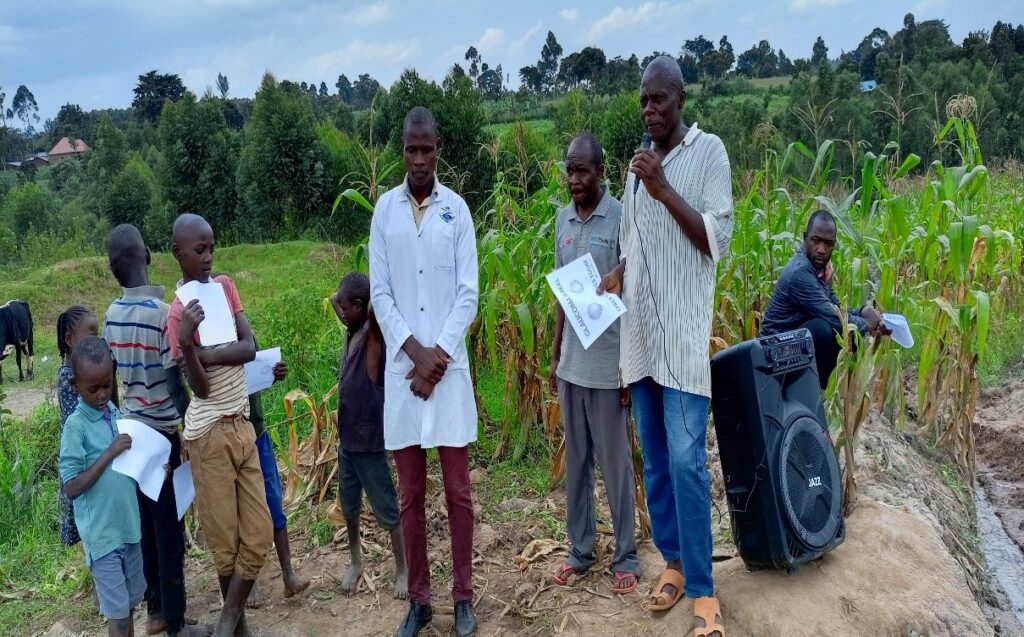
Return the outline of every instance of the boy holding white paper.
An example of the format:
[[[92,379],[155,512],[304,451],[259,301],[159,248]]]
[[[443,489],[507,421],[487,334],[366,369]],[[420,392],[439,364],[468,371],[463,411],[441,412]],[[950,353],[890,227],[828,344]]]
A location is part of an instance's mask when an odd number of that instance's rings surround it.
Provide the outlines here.
[[[195,504],[218,574],[224,603],[215,634],[219,637],[249,634],[244,605],[272,544],[272,527],[249,409],[244,364],[255,359],[256,346],[237,291],[231,278],[223,274],[211,279],[214,247],[214,231],[201,216],[185,212],[173,223],[172,251],[181,268],[182,278],[168,318],[167,330],[171,359],[182,358],[193,396],[185,412],[184,440],[190,457],[196,494]],[[222,341],[225,325],[234,333],[234,341]],[[214,340],[204,342],[204,334]],[[208,320],[207,328],[199,329]]]
[[[265,427],[264,414],[260,391],[249,394],[250,417],[256,437],[256,446],[263,478],[266,500],[273,525],[273,540],[281,569],[285,598],[289,598],[301,593],[307,589],[310,582],[299,577],[292,565],[286,515],[283,506],[283,490],[272,442]],[[278,360],[273,366],[272,371],[274,384],[285,379],[289,370],[286,361]],[[257,587],[254,585],[247,602],[247,607],[256,608],[260,605],[257,593]]]
[[[188,399],[177,363],[171,358],[166,332],[170,306],[163,301],[164,287],[150,285],[148,270],[151,256],[138,229],[131,224],[122,224],[113,229],[105,240],[110,270],[124,290],[122,296],[112,302],[106,311],[103,337],[110,347],[116,362],[122,391],[121,407],[126,417],[142,422],[167,440],[171,447],[169,464],[172,471],[181,464],[180,412],[178,407],[187,404]],[[183,635],[201,637],[211,634],[213,628],[205,625],[185,626],[198,623],[185,617],[186,599],[183,569],[185,542],[183,525],[178,515],[172,481],[166,479],[156,501],[138,493],[142,530],[142,554],[146,578],[147,632],[152,635],[166,630],[170,636]]]
[[[140,518],[135,482],[127,476],[112,470],[110,464],[133,444],[128,434],[118,434],[116,424],[122,414],[110,400],[114,384],[110,349],[102,339],[91,336],[81,339],[71,354],[72,383],[81,398],[74,412],[67,418],[62,434],[58,469],[66,496],[74,502],[75,521],[84,546],[86,562],[94,580],[101,612],[108,620],[108,635],[119,637],[133,635],[132,611],[142,601],[146,588],[142,560]]]

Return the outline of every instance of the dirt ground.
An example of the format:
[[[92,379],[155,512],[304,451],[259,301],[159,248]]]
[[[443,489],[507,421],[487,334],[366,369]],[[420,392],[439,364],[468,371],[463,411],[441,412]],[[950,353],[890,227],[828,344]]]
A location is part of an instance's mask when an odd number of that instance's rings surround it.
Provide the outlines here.
[[[29,416],[36,407],[44,402],[46,397],[46,391],[39,388],[31,386],[26,383],[12,382],[6,378],[4,384],[0,388],[5,394],[4,407],[10,411],[12,416],[19,419]]]
[[[717,533],[715,577],[730,636],[887,635],[992,635],[996,633],[972,592],[971,577],[982,577],[949,529],[960,529],[971,509],[949,490],[907,437],[898,433],[884,420],[875,416],[864,427],[858,458],[860,493],[854,513],[847,519],[847,541],[824,558],[789,575],[782,572],[747,572],[726,536]],[[653,617],[643,609],[645,598],[659,572],[662,561],[649,540],[639,544],[644,577],[638,591],[620,598],[611,591],[612,577],[605,571],[612,539],[607,533],[600,534],[601,566],[566,589],[552,586],[546,577],[565,555],[564,538],[550,537],[542,525],[528,522],[492,524],[487,515],[480,515],[475,535],[475,578],[481,635],[688,635],[691,630],[691,605],[687,599],[662,617]],[[258,582],[266,603],[251,613],[252,622],[264,637],[392,634],[406,611],[406,604],[392,599],[393,563],[385,536],[368,517],[363,531],[368,567],[358,593],[350,598],[339,593],[339,582],[349,557],[342,532],[333,544],[305,552],[303,539],[293,536],[293,551],[299,574],[312,580],[311,588],[298,599],[284,600],[278,566],[272,558]],[[439,476],[432,476],[429,520],[435,596],[435,619],[424,635],[453,635],[447,533]],[[205,621],[215,621],[220,604],[209,557],[193,557],[186,568],[191,612]],[[105,635],[98,616],[94,623],[54,626],[49,635]],[[556,492],[543,501],[530,503],[530,511],[564,518],[563,497]],[[715,497],[721,499],[721,475],[713,448],[711,458]],[[607,521],[607,508],[602,498],[599,516]],[[144,624],[140,617],[136,634],[144,634]],[[719,530],[729,523],[715,516]],[[1018,634],[1002,628],[1000,635]]]
[[[1008,535],[1024,551],[1024,380],[1018,379],[999,388],[983,392],[979,399],[978,420],[979,460],[979,479],[995,509]]]

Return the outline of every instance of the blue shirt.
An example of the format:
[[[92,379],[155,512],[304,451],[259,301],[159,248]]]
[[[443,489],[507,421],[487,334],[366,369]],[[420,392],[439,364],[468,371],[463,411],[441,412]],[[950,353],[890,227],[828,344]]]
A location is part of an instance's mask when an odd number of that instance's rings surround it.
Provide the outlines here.
[[[776,284],[761,326],[761,336],[768,336],[796,329],[811,319],[822,318],[829,322],[838,333],[843,329],[839,314],[840,303],[830,283],[821,277],[801,246],[785,267]],[[861,332],[867,331],[867,323],[860,315],[860,309],[848,311],[848,321],[857,326]]]
[[[88,564],[125,544],[138,543],[141,538],[141,527],[135,480],[107,467],[93,486],[74,499],[74,516],[85,550]],[[110,446],[116,435],[116,422],[122,415],[111,402],[102,410],[80,400],[76,410],[66,419],[61,438],[59,470],[62,481],[66,483],[90,467]]]

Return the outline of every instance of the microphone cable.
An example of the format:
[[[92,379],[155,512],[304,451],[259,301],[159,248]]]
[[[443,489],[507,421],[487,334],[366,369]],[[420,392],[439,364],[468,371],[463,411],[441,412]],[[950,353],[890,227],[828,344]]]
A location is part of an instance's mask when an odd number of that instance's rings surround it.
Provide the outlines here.
[[[649,294],[662,335],[662,346],[665,365],[670,377],[679,389],[677,389],[680,412],[684,428],[690,438],[695,450],[698,442],[696,435],[689,429],[684,406],[682,385],[672,368],[667,345],[667,334],[654,291],[654,281],[638,221],[638,212],[636,200],[640,180],[639,176],[634,174],[634,184],[632,200],[632,219],[637,235],[645,268],[647,273]],[[695,455],[694,464],[698,475],[702,467]],[[710,496],[710,479],[708,495],[711,502],[718,509],[717,505]],[[625,272],[623,278],[623,290],[625,286]],[[707,404],[710,411],[710,397]],[[645,139],[649,137],[645,132]],[[706,453],[706,440],[705,442],[705,455]],[[665,421],[663,412],[662,420]],[[668,423],[664,423],[666,427]]]

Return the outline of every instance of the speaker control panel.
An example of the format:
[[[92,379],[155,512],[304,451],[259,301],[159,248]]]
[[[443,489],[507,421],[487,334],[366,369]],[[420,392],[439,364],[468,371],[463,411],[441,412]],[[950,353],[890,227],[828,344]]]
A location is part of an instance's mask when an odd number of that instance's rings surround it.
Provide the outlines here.
[[[772,373],[777,373],[790,371],[807,366],[812,363],[814,354],[813,343],[809,330],[799,329],[792,331],[760,338],[758,340],[763,353],[766,370]]]

